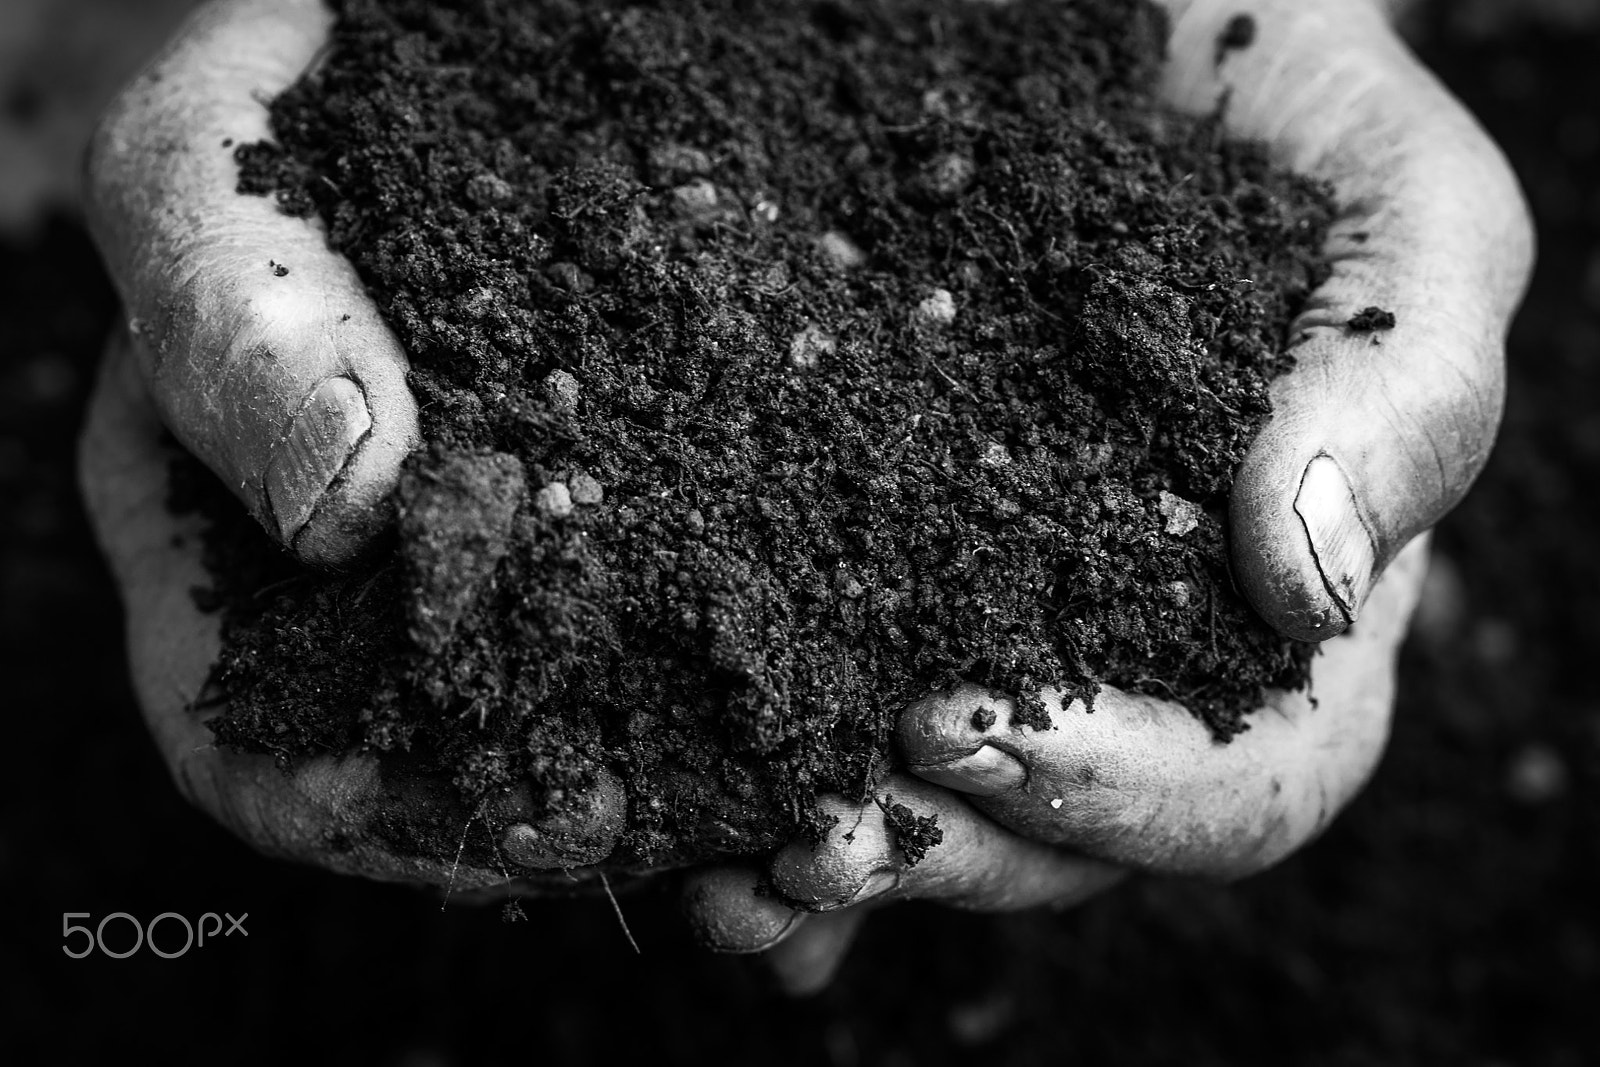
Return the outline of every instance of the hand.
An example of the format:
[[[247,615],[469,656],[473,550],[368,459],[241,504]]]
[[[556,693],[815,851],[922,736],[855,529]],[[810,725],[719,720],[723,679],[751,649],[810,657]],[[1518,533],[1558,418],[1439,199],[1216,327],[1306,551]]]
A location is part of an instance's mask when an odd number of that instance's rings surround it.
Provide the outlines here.
[[[124,300],[132,336],[113,339],[84,430],[80,471],[92,522],[124,596],[135,690],[152,733],[180,789],[203,810],[262,851],[369,877],[467,889],[506,884],[511,877],[596,863],[609,855],[622,818],[620,784],[601,772],[580,816],[553,823],[530,820],[530,797],[508,792],[473,810],[463,808],[448,785],[408,772],[401,760],[354,755],[310,759],[286,777],[266,758],[218,749],[197,707],[220,644],[218,621],[196,610],[190,590],[210,584],[201,562],[197,519],[172,517],[165,507],[170,450],[161,443],[161,424],[224,479],[273,535],[308,563],[335,564],[350,557],[382,522],[380,509],[418,435],[416,407],[405,386],[406,358],[347,262],[327,249],[317,224],[281,215],[270,199],[239,196],[233,147],[268,134],[265,101],[288,86],[312,61],[332,23],[319,0],[222,0],[200,9],[171,44],[110,109],[91,145],[86,187],[89,222]],[[570,885],[566,874],[552,874],[549,885]]]
[[[621,827],[625,800],[619,782],[602,770],[589,796],[577,798],[575,814],[536,820],[527,792],[508,791],[474,809],[463,805],[449,783],[410,772],[401,760],[354,754],[321,756],[297,763],[291,775],[281,772],[268,757],[236,753],[213,745],[205,720],[222,709],[203,700],[210,670],[220,650],[220,620],[197,609],[191,591],[211,583],[202,561],[202,518],[172,515],[167,507],[169,470],[179,451],[166,441],[126,337],[114,337],[99,374],[80,447],[80,475],[91,521],[124,599],[134,688],[149,728],[180,790],[201,809],[262,852],[375,879],[439,886],[449,891],[493,890],[515,893],[569,889],[586,881],[582,868],[608,858]]]
[[[1308,694],[1272,694],[1247,731],[1227,745],[1216,745],[1184,708],[1103,689],[1092,715],[1049,699],[1052,731],[1013,730],[1009,702],[974,690],[932,698],[907,710],[898,739],[912,773],[950,793],[901,779],[884,787],[922,815],[938,814],[947,839],[914,867],[895,849],[879,806],[834,805],[840,822],[815,849],[797,842],[767,872],[777,896],[754,894],[755,872],[724,870],[698,875],[685,903],[706,944],[725,951],[765,951],[783,985],[799,993],[827,984],[865,910],[888,900],[926,898],[980,910],[1076,903],[1133,870],[1235,879],[1277,862],[1320,832],[1369,777],[1388,736],[1395,660],[1425,567],[1425,532],[1462,497],[1486,460],[1503,407],[1503,340],[1531,268],[1532,232],[1520,192],[1501,155],[1469,116],[1406,51],[1375,0],[1165,0],[1173,28],[1162,93],[1178,109],[1205,115],[1222,103],[1229,134],[1267,142],[1283,164],[1331,183],[1342,209],[1327,246],[1333,271],[1288,335],[1298,367],[1273,384],[1275,412],[1237,473],[1230,518],[1237,581],[1262,616],[1289,637],[1325,641]],[[1394,312],[1396,328],[1375,335],[1346,329],[1350,316],[1370,305]],[[1254,41],[1241,50],[1217,51],[1225,27],[1241,13],[1254,19]],[[971,714],[979,706],[996,714],[992,726]]]
[[[795,840],[763,872],[727,867],[695,874],[686,886],[685,909],[702,942],[721,952],[765,952],[780,984],[793,993],[809,993],[827,985],[866,912],[885,903],[918,898],[983,912],[1074,905],[1137,871],[1230,880],[1267,868],[1318,835],[1371,776],[1387,738],[1393,699],[1395,660],[1426,572],[1427,538],[1408,547],[1379,581],[1360,626],[1323,644],[1308,692],[1272,692],[1245,732],[1223,746],[1183,706],[1102,687],[1092,713],[1044,691],[1053,729],[1014,728],[1011,699],[972,687],[928,698],[903,712],[897,739],[910,774],[892,776],[874,801],[860,806],[829,797],[824,806],[838,821],[817,846]],[[944,839],[913,866],[899,849],[884,809],[890,798],[922,816],[936,816]]]

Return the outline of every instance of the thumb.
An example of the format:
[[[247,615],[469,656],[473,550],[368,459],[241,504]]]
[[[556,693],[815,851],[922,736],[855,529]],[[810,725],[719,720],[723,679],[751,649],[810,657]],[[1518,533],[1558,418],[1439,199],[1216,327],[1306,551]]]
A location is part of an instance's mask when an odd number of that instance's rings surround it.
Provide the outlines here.
[[[1437,522],[1465,494],[1490,452],[1504,400],[1504,337],[1531,270],[1532,238],[1526,208],[1508,165],[1485,133],[1396,39],[1376,4],[1352,1],[1321,6],[1261,0],[1252,47],[1218,62],[1213,44],[1231,6],[1196,1],[1178,16],[1165,88],[1168,98],[1195,109],[1214,106],[1223,93],[1229,133],[1263,141],[1292,168],[1330,183],[1340,211],[1326,246],[1332,272],[1290,332],[1294,369],[1273,383],[1274,413],[1237,472],[1231,505],[1234,563],[1240,587],[1269,622],[1290,637],[1321,641],[1348,628],[1382,570],[1415,535]]]
[[[218,0],[199,9],[172,43],[113,105],[91,141],[86,182],[88,220],[124,301],[148,393],[172,434],[216,471],[271,533],[309,562],[335,564],[351,556],[382,522],[381,504],[418,436],[416,407],[405,385],[406,359],[348,262],[327,248],[319,225],[280,214],[272,199],[239,195],[234,148],[269,136],[265,101],[286,88],[310,65],[327,38],[332,18],[318,0]]]

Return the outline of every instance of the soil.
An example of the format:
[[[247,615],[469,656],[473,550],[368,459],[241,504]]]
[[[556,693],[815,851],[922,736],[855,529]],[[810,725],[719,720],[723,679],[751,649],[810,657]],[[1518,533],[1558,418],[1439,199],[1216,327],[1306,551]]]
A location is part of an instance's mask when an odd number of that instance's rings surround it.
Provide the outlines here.
[[[1257,31],[1257,27],[1254,17],[1248,14],[1239,14],[1231,18],[1219,35],[1216,44],[1215,65],[1220,66],[1231,52],[1247,49],[1254,43]]]
[[[396,498],[395,546],[346,575],[262,574],[260,543],[216,538],[213,562],[227,618],[219,741],[282,759],[355,745],[419,753],[472,800],[526,780],[537,810],[559,807],[607,766],[627,782],[631,806],[618,864],[767,850],[807,827],[823,790],[866,799],[889,768],[892,721],[906,701],[967,679],[1024,697],[1025,715],[1047,727],[1035,691],[1050,684],[1089,701],[1101,682],[1180,701],[1226,741],[1268,688],[1304,685],[1312,649],[1277,638],[1230,587],[1222,517],[1233,470],[1263,417],[1289,318],[1317,280],[1330,205],[1322,190],[1151,99],[1166,26],[1153,6],[1110,0],[983,7],[958,0],[895,0],[860,6],[768,0],[691,0],[667,5],[494,3],[447,10],[425,0],[343,0],[332,48],[313,74],[271,105],[276,143],[240,146],[243,192],[274,193],[285,211],[323,217],[331,246],[352,259],[410,355],[428,448],[409,462]]]
[[[1393,312],[1374,306],[1369,306],[1356,313],[1347,322],[1348,328],[1355,332],[1364,332],[1368,333],[1393,329],[1397,323],[1397,318]]]
[[[129,693],[118,603],[75,500],[73,440],[115,298],[79,225],[60,218],[26,240],[0,234],[0,664],[10,759],[0,785],[0,869],[10,904],[0,922],[0,1016],[14,1060],[71,1064],[141,1058],[170,1064],[368,1062],[405,1067],[544,1061],[569,1065],[763,1063],[779,1067],[1032,1066],[1073,1061],[1135,1065],[1288,1063],[1319,1067],[1418,1064],[1584,1067],[1600,1046],[1594,991],[1600,984],[1600,868],[1591,861],[1600,833],[1600,558],[1594,553],[1600,522],[1600,201],[1600,15],[1592,7],[1510,0],[1499,22],[1480,23],[1493,4],[1443,0],[1415,28],[1420,53],[1504,146],[1525,185],[1539,228],[1541,264],[1510,340],[1508,409],[1500,444],[1471,496],[1442,524],[1421,626],[1402,660],[1394,738],[1372,784],[1317,843],[1268,873],[1228,888],[1142,880],[1070,912],[988,916],[904,905],[875,911],[832,989],[800,1003],[772,991],[757,961],[698,953],[683,934],[671,878],[618,899],[644,955],[630,949],[605,898],[527,902],[527,921],[505,925],[498,912],[283,863],[252,852],[178,797]],[[170,961],[149,954],[72,960],[62,954],[61,913],[194,915],[249,912],[249,931]],[[65,16],[86,0],[42,0]],[[125,948],[132,935],[113,921],[106,935]],[[44,81],[45,114],[62,113]]]

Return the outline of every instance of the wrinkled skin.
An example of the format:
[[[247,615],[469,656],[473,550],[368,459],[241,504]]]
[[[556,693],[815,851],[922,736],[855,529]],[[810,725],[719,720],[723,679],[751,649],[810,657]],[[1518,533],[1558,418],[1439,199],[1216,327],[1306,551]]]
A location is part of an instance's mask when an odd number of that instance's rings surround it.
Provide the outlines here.
[[[896,850],[878,807],[826,800],[840,824],[816,846],[796,841],[760,871],[710,868],[688,878],[684,908],[705,943],[721,951],[764,952],[785,987],[800,993],[826,985],[865,914],[889,901],[922,898],[982,910],[1073,905],[1136,871],[1235,879],[1275,863],[1318,834],[1369,778],[1389,732],[1395,660],[1426,564],[1426,532],[1471,486],[1493,442],[1503,399],[1503,338],[1531,268],[1532,236],[1522,198],[1499,151],[1398,41],[1378,0],[1166,0],[1174,28],[1162,93],[1178,109],[1209,113],[1225,94],[1228,133],[1267,142],[1283,163],[1331,182],[1343,211],[1328,240],[1333,272],[1289,334],[1298,368],[1273,384],[1276,412],[1238,471],[1230,518],[1237,581],[1262,615],[1287,636],[1325,641],[1309,694],[1272,694],[1246,734],[1220,746],[1180,707],[1104,689],[1091,715],[1044,694],[1054,729],[1012,728],[1009,700],[976,690],[934,695],[904,712],[898,741],[909,770],[884,786],[923,814],[937,814],[946,840],[914,867]],[[550,827],[521,821],[523,797],[494,800],[511,868],[448,864],[395,847],[411,826],[462,825],[483,813],[451,810],[443,792],[365,754],[314,759],[286,778],[265,759],[215,749],[195,704],[218,646],[217,621],[196,611],[187,590],[203,581],[194,522],[166,514],[163,426],[220,474],[270,531],[309,563],[336,564],[360,548],[417,435],[416,407],[404,387],[405,356],[346,264],[325,248],[317,224],[278,215],[270,200],[235,196],[232,154],[218,146],[264,138],[267,100],[310,64],[332,21],[317,0],[220,0],[205,7],[111,109],[90,147],[88,217],[128,309],[132,338],[113,341],[85,429],[81,469],[90,512],[128,606],[130,658],[143,711],[177,783],[192,801],[263,851],[369,877],[486,892],[541,888],[540,871],[581,871],[607,857],[621,814],[622,790],[603,778],[583,806],[591,816]],[[1376,340],[1342,325],[1369,304],[1395,311],[1398,325]],[[1218,35],[1240,13],[1256,19],[1253,45],[1218,56]],[[266,261],[295,262],[293,274],[275,279]],[[780,896],[755,892],[764,873]]]

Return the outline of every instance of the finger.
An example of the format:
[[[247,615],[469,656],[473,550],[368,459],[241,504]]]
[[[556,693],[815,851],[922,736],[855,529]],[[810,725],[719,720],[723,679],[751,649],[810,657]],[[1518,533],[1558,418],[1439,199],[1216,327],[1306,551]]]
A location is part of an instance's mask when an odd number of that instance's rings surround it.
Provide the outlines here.
[[[490,811],[495,825],[506,824],[500,838],[500,848],[514,865],[529,870],[562,870],[599,864],[611,856],[626,817],[626,793],[617,776],[602,768],[595,768],[591,785],[585,790],[568,790],[560,809],[537,817],[526,786],[497,798]]]
[[[853,908],[836,913],[812,916],[788,938],[769,951],[764,958],[780,989],[791,997],[814,996],[827,987],[836,975],[869,911],[865,908]]]
[[[1296,367],[1273,384],[1274,413],[1237,473],[1230,511],[1234,558],[1239,585],[1264,617],[1287,636],[1320,641],[1343,631],[1359,614],[1374,581],[1401,548],[1455,505],[1482,469],[1503,409],[1503,340],[1530,273],[1533,241],[1526,208],[1510,168],[1488,137],[1396,38],[1372,0],[1309,4],[1286,0],[1169,2],[1175,20],[1163,90],[1168,100],[1195,111],[1212,112],[1226,93],[1225,123],[1230,134],[1263,141],[1292,169],[1330,182],[1340,211],[1326,248],[1332,272],[1289,331]],[[1254,16],[1254,41],[1219,60],[1215,42],[1242,6]],[[1392,329],[1352,329],[1351,319],[1369,306],[1394,314]]]
[[[578,873],[610,858],[624,822],[627,801],[621,783],[612,773],[597,767],[587,788],[567,788],[559,808],[540,812],[526,784],[494,793],[474,802],[467,800],[448,777],[402,754],[390,752],[375,759],[346,756],[296,762],[288,784],[298,805],[310,807],[346,828],[341,848],[368,850],[386,865],[401,864],[410,879],[444,887],[452,893],[519,880],[538,879],[542,886],[574,891],[589,879]]]
[[[327,248],[319,224],[282,215],[270,198],[238,195],[234,147],[269,137],[265,102],[296,80],[326,40],[332,16],[318,0],[218,0],[197,11],[176,39],[115,102],[91,140],[86,177],[86,215],[125,305],[151,399],[174,435],[215,470],[271,532],[310,563],[334,563],[347,559],[384,520],[378,505],[397,480],[400,463],[418,440],[416,407],[405,385],[406,358],[349,264]]]
[[[194,605],[191,590],[212,584],[200,558],[203,521],[198,514],[174,515],[167,509],[168,471],[176,452],[163,442],[161,425],[147,397],[125,332],[111,337],[90,401],[79,450],[79,479],[90,521],[121,593],[128,616],[129,657],[134,687],[161,750],[170,757],[211,743],[199,718],[169,712],[192,705],[198,698],[220,647],[220,617],[201,613]],[[148,715],[149,709],[162,709],[162,715]]]
[[[696,938],[704,946],[716,952],[743,954],[761,952],[773,948],[795,933],[809,917],[807,913],[788,907],[770,895],[759,892],[760,875],[754,870],[736,867],[717,867],[694,872],[685,880],[682,899],[685,915]]]
[[[202,560],[202,520],[196,515],[174,516],[166,506],[168,470],[176,455],[163,441],[160,423],[146,396],[127,336],[112,338],[91,400],[79,455],[81,480],[89,516],[125,603],[130,667],[135,693],[159,749],[181,792],[199,807],[264,850],[289,856],[304,848],[285,833],[295,827],[334,830],[324,813],[296,808],[286,789],[287,781],[268,758],[246,758],[214,748],[204,715],[195,711],[220,646],[220,617],[199,612],[190,591],[211,585]],[[338,776],[331,760],[320,760],[302,770],[303,778],[324,795],[362,796],[376,786],[376,766],[370,761],[351,761]]]
[[[1113,884],[1123,873],[1106,864],[1020,837],[988,819],[957,795],[917,779],[896,775],[883,784],[884,803],[852,804],[839,798],[824,798],[823,811],[837,820],[817,845],[798,840],[781,850],[770,866],[774,886],[789,902],[809,911],[833,911],[874,901],[924,899],[972,910],[1013,910],[1045,904],[1068,905],[1082,900]],[[940,839],[917,860],[910,857],[892,811],[902,805],[916,818],[935,820]]]
[[[319,757],[297,764],[289,777],[270,758],[218,748],[205,722],[217,710],[201,699],[220,646],[220,619],[197,609],[191,591],[212,584],[202,560],[202,520],[196,515],[175,516],[167,509],[168,472],[175,456],[147,399],[126,337],[117,337],[108,348],[91,400],[79,453],[79,472],[89,517],[124,599],[131,678],[149,729],[180,791],[201,809],[262,852],[371,878],[467,889],[505,885],[513,876],[598,862],[610,854],[626,803],[619,782],[599,771],[592,792],[572,795],[565,815],[539,817],[526,793],[505,794],[474,808],[464,803],[448,782],[410,771],[399,760],[356,755]]]
[[[1013,702],[971,686],[921,702],[902,715],[899,744],[915,775],[966,794],[985,815],[1025,837],[1066,847],[1138,869],[1221,878],[1236,878],[1273,864],[1319,833],[1370,777],[1387,739],[1393,695],[1395,657],[1418,595],[1426,560],[1425,538],[1404,551],[1373,593],[1371,611],[1351,632],[1326,643],[1314,666],[1310,692],[1271,694],[1268,705],[1250,718],[1249,729],[1226,744],[1214,741],[1206,727],[1177,704],[1102,688],[1091,714],[1078,701],[1065,706],[1052,690],[1043,694],[1054,728],[1042,731],[1012,725]]]

